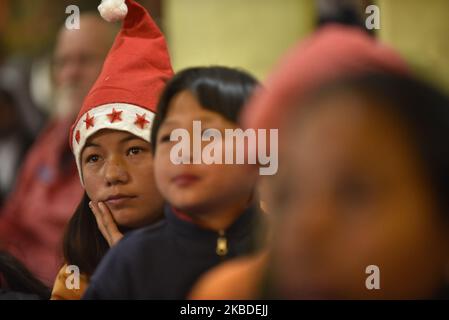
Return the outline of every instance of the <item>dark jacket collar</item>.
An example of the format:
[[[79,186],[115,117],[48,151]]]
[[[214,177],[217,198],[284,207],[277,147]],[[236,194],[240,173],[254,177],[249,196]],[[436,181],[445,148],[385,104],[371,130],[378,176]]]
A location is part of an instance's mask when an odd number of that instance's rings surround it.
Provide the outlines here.
[[[174,228],[177,233],[189,237],[193,236],[197,238],[200,237],[216,239],[218,232],[213,230],[203,228],[192,222],[178,216],[169,205],[166,205],[164,210],[165,212],[166,222],[169,226]],[[231,226],[227,228],[224,232],[227,237],[243,237],[253,232],[256,223],[257,223],[259,214],[255,208],[250,205],[234,222]]]

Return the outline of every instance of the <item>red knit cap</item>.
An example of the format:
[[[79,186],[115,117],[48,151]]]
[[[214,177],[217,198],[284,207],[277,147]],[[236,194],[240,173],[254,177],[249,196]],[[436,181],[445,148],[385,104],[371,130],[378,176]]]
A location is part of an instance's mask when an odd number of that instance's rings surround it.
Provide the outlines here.
[[[311,91],[329,81],[349,75],[354,75],[367,72],[389,72],[403,74],[408,74],[408,67],[404,60],[393,50],[380,43],[358,28],[339,25],[330,25],[322,28],[292,49],[281,61],[263,86],[267,89],[259,89],[242,113],[242,123],[244,127],[259,128],[278,128],[289,114],[288,108],[298,104]]]
[[[122,1],[118,0],[121,17],[113,16],[114,12],[109,6],[104,14],[104,6],[110,4],[117,5],[117,0],[106,0],[99,8],[103,17],[108,20],[124,19],[122,27],[104,63],[103,68],[96,82],[86,97],[70,134],[70,143],[75,156],[82,184],[83,182],[80,159],[81,153],[87,139],[92,135],[102,129],[113,129],[129,132],[149,142],[151,127],[155,115],[158,98],[166,83],[173,75],[166,43],[163,35],[146,10],[133,0]]]

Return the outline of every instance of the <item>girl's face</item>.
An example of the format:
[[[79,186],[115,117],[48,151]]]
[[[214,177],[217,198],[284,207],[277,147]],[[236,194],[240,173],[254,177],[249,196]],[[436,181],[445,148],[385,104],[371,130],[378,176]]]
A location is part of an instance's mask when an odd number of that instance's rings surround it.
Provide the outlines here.
[[[162,215],[163,200],[155,185],[153,169],[153,157],[151,151],[151,147],[149,143],[128,132],[115,130],[102,130],[89,138],[81,154],[82,171],[86,192],[91,200],[105,203],[110,210],[115,221],[119,226],[131,228],[141,227],[157,220]]]
[[[304,109],[299,121],[288,135],[284,161],[281,165],[276,188],[277,200],[274,265],[274,279],[282,295],[292,298],[423,298],[432,296],[444,281],[445,269],[449,260],[447,241],[447,226],[440,218],[432,190],[404,127],[385,111],[386,107],[343,93],[320,102],[311,109]],[[366,279],[375,273],[365,271],[370,264],[379,267],[380,289],[367,290]],[[374,284],[374,278],[370,278],[367,283]]]
[[[225,129],[233,129],[237,128],[236,124],[226,119],[219,114],[201,107],[194,96],[189,91],[182,91],[171,100],[167,115],[161,126],[157,136],[157,146],[155,156],[155,168],[156,182],[164,197],[173,206],[188,213],[206,213],[212,208],[219,208],[239,201],[248,202],[254,187],[257,174],[255,165],[237,164],[174,164],[170,158],[170,153],[174,145],[179,142],[170,142],[170,135],[173,130],[180,128],[186,129],[190,133],[191,161],[193,156],[193,121],[200,120],[203,131],[209,128],[213,128],[219,130],[224,138]],[[202,148],[211,142],[203,143]],[[225,150],[221,152],[224,156]]]

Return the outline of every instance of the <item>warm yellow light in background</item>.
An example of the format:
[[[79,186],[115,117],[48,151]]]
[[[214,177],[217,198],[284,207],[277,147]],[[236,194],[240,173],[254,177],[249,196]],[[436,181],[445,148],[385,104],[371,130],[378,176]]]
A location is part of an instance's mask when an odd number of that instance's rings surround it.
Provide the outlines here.
[[[381,14],[381,28],[379,31],[379,38],[390,44],[398,50],[412,65],[417,72],[449,92],[449,1],[445,0],[430,0],[426,1],[418,0],[378,0]]]
[[[173,65],[176,71],[191,66],[217,64],[243,68],[251,72],[262,80],[284,52],[300,39],[311,32],[316,24],[315,5],[313,0],[163,0],[164,28],[169,44]]]

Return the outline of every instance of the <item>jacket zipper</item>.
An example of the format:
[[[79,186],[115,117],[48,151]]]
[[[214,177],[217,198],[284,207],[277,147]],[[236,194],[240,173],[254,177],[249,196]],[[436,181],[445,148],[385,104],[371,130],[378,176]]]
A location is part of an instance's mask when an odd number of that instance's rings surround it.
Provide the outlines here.
[[[218,235],[216,251],[217,255],[221,257],[226,256],[228,252],[228,245],[226,236],[224,230],[221,230]]]

